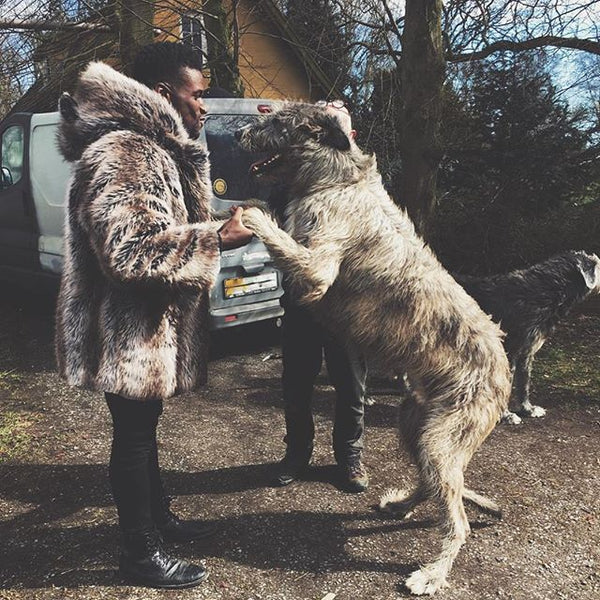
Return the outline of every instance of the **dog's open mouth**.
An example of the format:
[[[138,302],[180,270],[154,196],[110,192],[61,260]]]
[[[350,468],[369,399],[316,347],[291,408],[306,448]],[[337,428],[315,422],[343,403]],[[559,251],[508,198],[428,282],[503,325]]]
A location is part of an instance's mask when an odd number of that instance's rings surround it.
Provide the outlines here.
[[[260,176],[270,171],[277,165],[281,158],[281,154],[276,153],[253,163],[252,163],[249,170],[252,175],[256,176]]]

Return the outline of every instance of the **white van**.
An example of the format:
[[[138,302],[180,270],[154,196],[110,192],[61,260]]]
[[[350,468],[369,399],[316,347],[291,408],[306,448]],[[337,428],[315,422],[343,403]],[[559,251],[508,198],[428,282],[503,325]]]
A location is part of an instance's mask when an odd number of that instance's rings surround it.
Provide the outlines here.
[[[5,280],[30,279],[36,276],[57,279],[62,269],[63,247],[63,226],[66,209],[66,190],[71,168],[59,154],[55,135],[60,115],[56,113],[14,113],[0,123],[1,170],[0,183],[0,278]],[[281,316],[283,311],[278,300],[282,294],[280,273],[273,267],[271,259],[262,241],[254,240],[243,248],[222,252],[219,278],[211,293],[210,311],[211,327],[217,329]],[[214,209],[221,211],[242,203],[250,197],[266,199],[270,192],[269,187],[250,178],[249,167],[256,158],[243,151],[234,139],[234,131],[269,109],[268,101],[226,98],[205,100],[208,112],[202,135],[210,151]]]

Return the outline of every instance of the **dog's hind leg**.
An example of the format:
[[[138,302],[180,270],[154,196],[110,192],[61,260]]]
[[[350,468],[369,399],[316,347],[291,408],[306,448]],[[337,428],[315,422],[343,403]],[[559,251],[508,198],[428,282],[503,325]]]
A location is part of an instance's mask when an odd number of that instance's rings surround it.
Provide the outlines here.
[[[377,509],[383,513],[388,513],[396,518],[401,519],[409,517],[416,506],[422,502],[428,499],[430,495],[423,486],[419,486],[410,493],[405,490],[401,490],[396,488],[391,488],[387,490],[382,494]],[[478,507],[485,513],[498,518],[502,518],[502,511],[498,504],[486,497],[468,488],[464,488],[463,493],[463,500],[467,501]]]
[[[418,486],[410,493],[405,490],[400,490],[396,488],[386,490],[380,499],[378,507],[379,512],[392,514],[395,518],[402,519],[409,516],[417,505],[431,497],[432,491],[428,485],[428,481],[422,477],[427,465],[421,464],[421,455],[418,445],[418,432],[422,429],[425,412],[424,406],[417,394],[411,392],[399,410],[398,426],[400,435],[403,439],[407,449],[417,465],[419,476]]]
[[[464,486],[462,465],[450,459],[452,464],[448,464],[444,457],[429,456],[431,473],[429,485],[437,487],[437,497],[442,513],[442,526],[445,536],[441,553],[434,561],[423,566],[409,576],[406,582],[406,586],[413,594],[420,595],[426,594],[431,595],[440,589],[448,586],[447,578],[457,554],[464,543],[470,531],[470,527],[467,519],[462,500]]]
[[[458,410],[436,412],[435,399],[430,403],[431,409],[430,418],[425,418],[421,435],[417,443],[420,457],[419,464],[421,481],[437,500],[440,506],[442,515],[442,528],[445,534],[441,554],[432,562],[425,565],[410,575],[406,582],[408,589],[416,595],[431,594],[448,585],[446,579],[457,555],[470,532],[470,528],[463,504],[463,497],[479,500],[481,497],[464,488],[464,472],[473,454],[492,430],[499,415],[480,409],[486,405],[464,406]]]

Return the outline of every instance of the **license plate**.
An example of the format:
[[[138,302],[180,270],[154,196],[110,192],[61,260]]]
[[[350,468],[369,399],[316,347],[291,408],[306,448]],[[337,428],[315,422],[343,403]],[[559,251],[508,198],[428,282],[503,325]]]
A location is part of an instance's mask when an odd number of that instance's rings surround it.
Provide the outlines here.
[[[270,291],[277,289],[277,275],[275,272],[240,278],[230,278],[224,280],[224,295],[226,299],[255,294]]]

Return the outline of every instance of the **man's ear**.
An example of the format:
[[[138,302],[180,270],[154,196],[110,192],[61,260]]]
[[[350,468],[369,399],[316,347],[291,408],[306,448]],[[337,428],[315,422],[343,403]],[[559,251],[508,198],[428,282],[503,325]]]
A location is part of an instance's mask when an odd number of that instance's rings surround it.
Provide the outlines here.
[[[171,102],[171,91],[169,87],[169,86],[162,82],[158,82],[154,85],[153,89],[162,96],[169,102]]]

